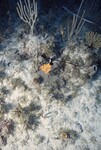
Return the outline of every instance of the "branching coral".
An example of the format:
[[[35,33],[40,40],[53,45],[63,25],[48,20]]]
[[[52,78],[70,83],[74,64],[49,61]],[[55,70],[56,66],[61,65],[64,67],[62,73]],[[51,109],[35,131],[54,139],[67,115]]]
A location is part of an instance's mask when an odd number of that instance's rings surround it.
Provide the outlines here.
[[[85,22],[84,15],[85,15],[85,11],[84,10],[82,14],[80,17],[81,8],[83,4],[84,0],[82,0],[78,10],[77,14],[74,14],[73,12],[73,16],[72,21],[73,22],[69,23],[68,28],[68,38],[67,43],[70,44],[75,41],[81,30]],[[64,8],[64,9],[68,11],[68,9]]]
[[[101,34],[95,33],[91,31],[92,32],[87,32],[86,35],[86,41],[88,45],[89,48],[94,48],[99,49],[101,46]]]
[[[20,0],[18,4],[17,2],[18,7],[17,5],[17,11],[20,18],[30,26],[30,31],[31,35],[33,35],[33,31],[34,27],[37,17],[37,2],[34,1],[36,0],[33,0],[33,3],[31,4],[31,1],[29,0],[25,1],[27,0],[24,1],[24,6],[21,1],[22,0]],[[34,8],[32,8],[32,6],[30,6],[33,5]]]

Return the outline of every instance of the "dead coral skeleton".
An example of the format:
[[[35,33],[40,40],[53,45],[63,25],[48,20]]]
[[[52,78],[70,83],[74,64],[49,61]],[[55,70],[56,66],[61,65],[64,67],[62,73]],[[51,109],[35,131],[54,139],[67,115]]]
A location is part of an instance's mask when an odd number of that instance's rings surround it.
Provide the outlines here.
[[[13,121],[10,119],[5,119],[7,120],[2,120],[4,121],[0,122],[0,130],[2,130],[5,126],[8,130],[9,131],[11,124],[12,126]]]
[[[12,119],[7,119],[3,120],[0,124],[0,142],[4,145],[8,144],[7,143],[7,136],[8,138],[9,134],[13,134],[14,128],[14,123]]]
[[[18,105],[13,112],[13,117],[14,115],[17,123],[22,125],[25,129],[35,129],[36,127],[37,125],[38,127],[39,120],[38,122],[39,117],[39,113],[38,115],[36,111],[39,111],[40,110],[40,106],[38,106],[32,103],[30,103],[29,107],[22,107],[19,103]]]
[[[23,125],[27,127],[28,126],[30,126],[27,120],[27,118],[21,105],[19,103],[18,105],[13,112],[13,115],[18,118],[19,122]]]

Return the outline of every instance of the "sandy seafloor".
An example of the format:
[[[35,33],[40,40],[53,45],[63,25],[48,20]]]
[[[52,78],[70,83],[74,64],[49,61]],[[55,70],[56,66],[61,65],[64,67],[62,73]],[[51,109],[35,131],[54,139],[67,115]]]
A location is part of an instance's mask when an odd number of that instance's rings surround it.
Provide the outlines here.
[[[2,44],[2,49],[0,52],[0,58],[1,66],[0,70],[1,74],[0,84],[1,92],[1,98],[4,99],[7,110],[4,114],[3,119],[8,119],[6,120],[12,119],[14,122],[14,129],[12,134],[7,134],[7,140],[5,145],[1,139],[0,144],[0,148],[3,150],[64,150],[101,150],[101,70],[98,71],[94,79],[90,79],[83,85],[79,89],[74,97],[70,96],[76,91],[72,87],[70,88],[68,84],[61,89],[63,95],[69,99],[65,102],[63,102],[61,96],[57,101],[49,92],[48,87],[44,85],[44,81],[40,84],[34,82],[34,78],[38,75],[35,72],[35,60],[34,56],[37,50],[40,49],[39,45],[40,41],[45,41],[43,37],[39,36],[33,36],[27,43],[26,48],[24,48],[24,39],[19,39],[16,33],[9,38],[3,41]],[[17,108],[19,103],[23,109],[24,108],[29,112],[27,109],[31,103],[35,103],[36,107],[35,109],[31,109],[32,120],[35,119],[32,123],[32,129],[26,129],[26,123],[14,114],[14,110]],[[29,57],[24,60],[20,60],[18,53],[22,53],[23,52],[29,53]],[[63,133],[66,131],[74,132],[68,137],[63,137]],[[44,76],[45,81],[50,80],[50,76],[43,73],[43,78]],[[21,29],[15,28],[15,31],[20,33]],[[25,114],[25,118],[27,118],[29,114]],[[39,75],[43,72],[39,71]]]

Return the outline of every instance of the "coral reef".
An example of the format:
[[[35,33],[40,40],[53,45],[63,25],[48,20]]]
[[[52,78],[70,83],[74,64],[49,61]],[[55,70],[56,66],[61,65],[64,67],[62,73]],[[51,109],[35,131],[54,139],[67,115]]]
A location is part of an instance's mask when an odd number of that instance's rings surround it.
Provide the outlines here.
[[[82,30],[77,30],[82,20],[84,16],[83,15],[78,19],[74,14],[74,17],[67,18],[68,14],[63,13],[60,15],[61,10],[57,11],[55,15],[50,8],[47,14],[40,13],[33,36],[29,34],[29,28],[19,20],[13,24],[13,30],[10,35],[9,31],[5,31],[2,40],[2,34],[0,38],[0,72],[0,147],[3,150],[11,149],[9,150],[24,150],[28,149],[45,150],[88,150],[86,149],[95,150],[100,150],[101,136],[101,50],[100,52],[101,44],[101,34],[95,32],[85,25],[81,23]],[[68,28],[67,30],[68,22],[70,26],[75,24],[74,29],[71,27],[72,34],[68,38]],[[74,24],[70,24],[74,22],[72,21],[76,21]]]

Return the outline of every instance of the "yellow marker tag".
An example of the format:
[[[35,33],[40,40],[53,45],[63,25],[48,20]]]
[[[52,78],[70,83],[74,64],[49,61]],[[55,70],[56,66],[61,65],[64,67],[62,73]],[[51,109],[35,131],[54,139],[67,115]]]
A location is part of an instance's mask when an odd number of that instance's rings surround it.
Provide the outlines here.
[[[51,70],[51,66],[48,62],[48,64],[45,64],[40,67],[40,68],[44,73],[48,74]]]

